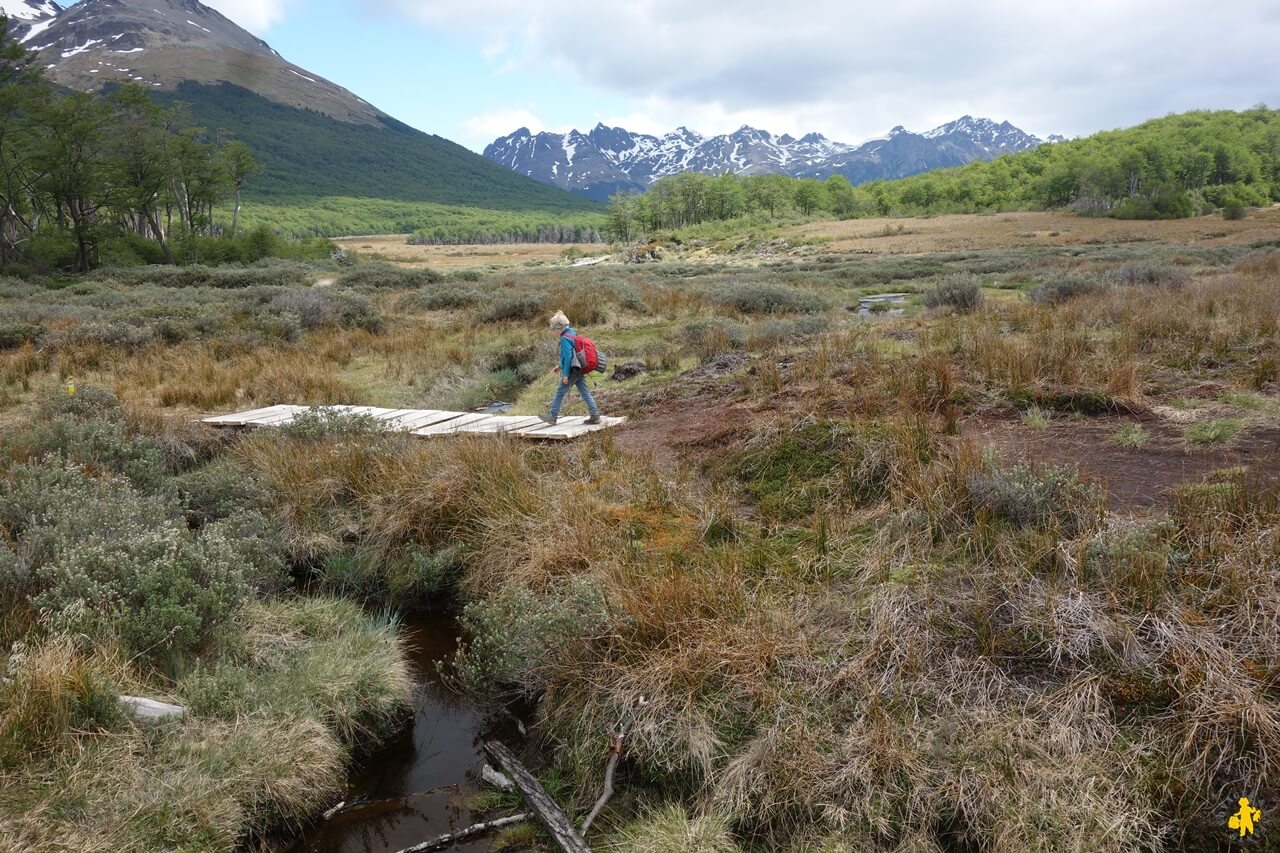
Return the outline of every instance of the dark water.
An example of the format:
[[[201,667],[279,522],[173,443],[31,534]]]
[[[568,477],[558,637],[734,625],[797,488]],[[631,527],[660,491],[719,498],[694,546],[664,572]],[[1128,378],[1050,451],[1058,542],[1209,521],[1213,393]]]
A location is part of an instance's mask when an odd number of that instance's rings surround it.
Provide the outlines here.
[[[345,800],[367,802],[312,829],[287,850],[291,853],[380,853],[396,851],[485,819],[468,808],[467,801],[480,790],[476,782],[483,761],[479,745],[482,738],[497,738],[512,744],[518,737],[514,722],[496,724],[482,711],[442,685],[435,662],[452,656],[457,646],[459,630],[455,618],[445,610],[406,619],[402,629],[409,647],[413,674],[416,681],[413,727],[366,759],[351,780]],[[447,849],[475,853],[490,850],[490,839],[482,838]]]

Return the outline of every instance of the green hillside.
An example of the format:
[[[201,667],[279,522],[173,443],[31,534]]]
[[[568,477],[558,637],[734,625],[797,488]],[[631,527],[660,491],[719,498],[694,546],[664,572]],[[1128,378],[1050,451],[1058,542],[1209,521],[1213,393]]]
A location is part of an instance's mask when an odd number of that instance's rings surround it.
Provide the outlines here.
[[[878,212],[928,213],[977,211],[1014,208],[1073,208],[1082,212],[1134,218],[1174,218],[1213,208],[1265,205],[1280,199],[1280,111],[1261,107],[1245,111],[1197,111],[1152,120],[1131,128],[1104,132],[983,163],[860,187],[860,195]]]
[[[608,232],[620,240],[671,229],[698,229],[698,236],[721,238],[751,226],[802,221],[815,218],[848,218],[1068,208],[1084,214],[1139,219],[1181,218],[1222,209],[1230,217],[1246,215],[1247,209],[1280,201],[1280,111],[1260,107],[1245,111],[1197,111],[1152,120],[1134,127],[1039,147],[1034,150],[908,177],[853,186],[840,175],[822,181],[773,175],[746,176],[685,173],[660,179],[642,196],[615,196],[610,205]]]
[[[169,106],[177,101],[187,104],[192,123],[212,131],[226,131],[250,145],[264,172],[246,186],[246,199],[278,203],[335,197],[380,199],[550,214],[594,213],[602,209],[597,204],[517,174],[441,137],[426,134],[387,117],[382,127],[341,122],[324,115],[279,104],[232,84],[209,85],[187,82],[173,92],[156,93],[156,100]]]

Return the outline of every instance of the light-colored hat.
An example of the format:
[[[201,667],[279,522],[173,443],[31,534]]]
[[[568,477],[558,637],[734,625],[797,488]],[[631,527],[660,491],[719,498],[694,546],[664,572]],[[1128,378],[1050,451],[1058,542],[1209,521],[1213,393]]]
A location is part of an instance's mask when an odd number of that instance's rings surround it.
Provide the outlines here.
[[[557,311],[550,320],[550,327],[562,329],[570,327],[571,323],[563,311]]]

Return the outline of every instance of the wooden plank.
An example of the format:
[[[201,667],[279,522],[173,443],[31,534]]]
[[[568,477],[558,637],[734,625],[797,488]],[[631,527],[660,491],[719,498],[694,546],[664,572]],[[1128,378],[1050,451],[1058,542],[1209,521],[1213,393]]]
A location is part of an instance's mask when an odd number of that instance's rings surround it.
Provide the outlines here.
[[[462,413],[436,410],[420,410],[412,414],[398,419],[396,423],[397,428],[404,430],[411,431],[454,420],[462,416]]]
[[[554,427],[533,416],[506,416],[473,412],[467,413],[438,410],[395,409],[349,406],[328,406],[323,408],[342,413],[372,417],[392,429],[426,437],[464,433],[483,434],[506,434],[524,438],[563,440],[576,438],[626,423],[626,418],[603,418],[600,425],[586,425],[584,416],[564,417]],[[286,425],[300,414],[315,407],[291,405],[277,405],[239,413],[211,416],[201,421],[216,426],[254,428]]]
[[[519,789],[530,809],[541,823],[545,826],[564,853],[592,853],[585,841],[570,822],[566,814],[546,792],[534,776],[526,769],[506,746],[495,741],[486,741],[483,745],[484,750],[508,775]]]
[[[214,425],[239,426],[244,425],[248,421],[276,413],[280,411],[290,409],[289,406],[278,405],[241,413],[235,413],[210,417],[202,419],[203,423]]]
[[[492,416],[491,422],[487,422],[464,427],[461,431],[471,433],[485,434],[511,432],[522,429],[532,428],[542,423],[536,416],[531,417]]]
[[[412,434],[420,436],[446,435],[459,432],[461,427],[468,426],[492,419],[495,416],[476,414],[458,415],[443,422],[423,428],[413,430]]]

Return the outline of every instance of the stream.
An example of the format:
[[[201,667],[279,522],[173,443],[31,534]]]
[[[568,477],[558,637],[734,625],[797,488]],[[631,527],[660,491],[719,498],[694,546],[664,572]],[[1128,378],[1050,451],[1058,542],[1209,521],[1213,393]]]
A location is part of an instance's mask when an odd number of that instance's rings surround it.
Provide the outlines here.
[[[286,848],[287,853],[390,853],[486,819],[468,807],[468,800],[480,790],[476,783],[483,760],[479,745],[482,738],[496,737],[514,746],[521,738],[514,722],[496,724],[483,710],[447,688],[437,672],[436,662],[453,656],[461,629],[449,610],[438,610],[405,618],[402,625],[415,683],[412,726],[379,750],[364,758],[349,780],[345,801],[366,803],[309,829],[292,845]],[[490,850],[491,838],[483,837],[445,849],[481,853]]]

